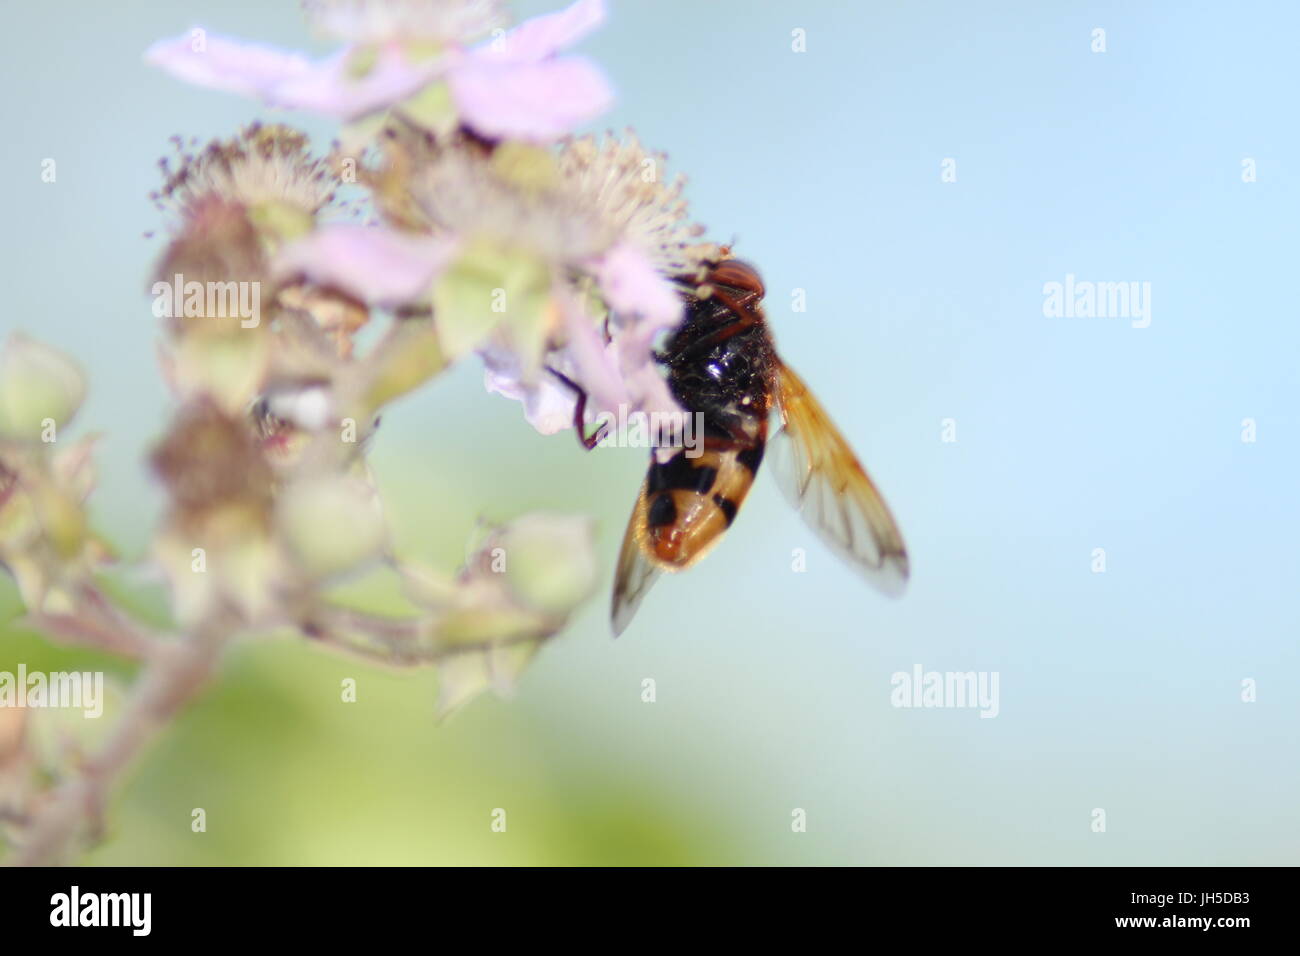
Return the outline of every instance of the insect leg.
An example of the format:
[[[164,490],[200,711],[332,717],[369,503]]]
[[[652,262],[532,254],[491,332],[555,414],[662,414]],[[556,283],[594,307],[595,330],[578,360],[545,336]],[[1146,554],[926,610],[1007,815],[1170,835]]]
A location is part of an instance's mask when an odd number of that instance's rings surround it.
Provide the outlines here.
[[[608,423],[602,423],[591,436],[587,436],[585,432],[585,413],[588,396],[587,392],[570,378],[548,365],[547,370],[568,387],[575,392],[577,399],[575,406],[573,425],[579,441],[584,449],[590,451],[608,435]]]

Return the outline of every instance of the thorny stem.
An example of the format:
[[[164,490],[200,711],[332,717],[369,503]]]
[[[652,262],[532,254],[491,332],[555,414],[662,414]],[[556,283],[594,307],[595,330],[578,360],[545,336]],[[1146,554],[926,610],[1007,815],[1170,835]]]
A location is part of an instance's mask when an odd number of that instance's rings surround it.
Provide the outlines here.
[[[88,756],[72,775],[57,787],[45,803],[32,813],[11,864],[21,866],[51,865],[64,860],[74,839],[88,823],[92,834],[99,832],[104,804],[115,781],[155,739],[163,728],[207,683],[230,636],[234,618],[223,612],[200,624],[192,635],[174,645],[157,647],[141,675],[137,678],[126,710],[99,751]]]
[[[90,756],[23,822],[21,843],[9,864],[17,866],[53,865],[65,859],[75,838],[84,831],[96,837],[101,829],[102,810],[114,784],[153,742],[172,718],[198,695],[211,678],[238,622],[232,613],[215,613],[185,638],[167,643],[143,632],[100,596],[87,602],[104,616],[99,620],[71,615],[29,615],[28,621],[52,634],[145,660],[147,665],[132,687],[127,708],[101,749]],[[310,637],[339,650],[355,654],[370,661],[400,667],[425,665],[456,656],[545,640],[545,634],[529,634],[486,642],[470,642],[430,647],[431,621],[427,618],[393,618],[335,606],[319,608],[301,628]],[[349,633],[368,639],[374,646],[359,644]]]

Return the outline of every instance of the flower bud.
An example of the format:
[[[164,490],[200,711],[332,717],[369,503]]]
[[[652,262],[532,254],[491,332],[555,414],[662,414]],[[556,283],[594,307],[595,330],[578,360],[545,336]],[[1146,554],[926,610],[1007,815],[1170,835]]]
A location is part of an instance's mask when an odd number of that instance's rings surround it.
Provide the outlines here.
[[[85,397],[86,387],[84,375],[79,366],[63,353],[16,332],[9,339],[0,355],[0,436],[17,440],[37,440],[43,438],[51,424],[62,427],[75,415]]]
[[[526,606],[551,614],[566,614],[589,595],[595,587],[597,573],[594,549],[594,523],[586,517],[545,514],[531,514],[519,518],[501,531],[500,544],[504,555],[507,580],[516,597]]]
[[[373,489],[357,478],[331,475],[304,479],[286,487],[279,502],[279,526],[285,542],[303,570],[313,578],[324,578],[352,569],[377,556],[384,547],[386,536],[381,510]]]

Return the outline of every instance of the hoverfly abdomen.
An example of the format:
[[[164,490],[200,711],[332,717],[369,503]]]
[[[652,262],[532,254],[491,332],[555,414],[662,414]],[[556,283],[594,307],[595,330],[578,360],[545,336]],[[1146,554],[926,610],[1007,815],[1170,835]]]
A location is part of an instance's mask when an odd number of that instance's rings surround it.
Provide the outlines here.
[[[731,524],[753,481],[753,472],[739,462],[734,451],[709,449],[693,460],[680,451],[666,464],[652,463],[647,476],[644,534],[655,559],[673,571],[684,568],[700,558]]]

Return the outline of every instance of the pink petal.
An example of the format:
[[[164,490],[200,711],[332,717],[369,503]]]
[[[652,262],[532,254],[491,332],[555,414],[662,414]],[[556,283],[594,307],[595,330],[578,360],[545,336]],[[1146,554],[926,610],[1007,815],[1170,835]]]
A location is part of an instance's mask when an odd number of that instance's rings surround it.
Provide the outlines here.
[[[194,34],[196,30],[152,45],[145,53],[145,60],[181,79],[209,88],[260,98],[272,107],[305,110],[348,120],[382,109],[410,96],[435,79],[446,67],[441,61],[411,62],[399,44],[388,44],[377,49],[372,67],[361,77],[352,75],[354,48],[346,47],[319,62],[265,45],[204,33],[201,45]]]
[[[613,93],[602,72],[591,62],[579,57],[566,57],[533,64],[492,66],[470,59],[449,71],[449,84],[459,113],[466,124],[487,137],[549,141],[565,135],[607,110],[613,102]]]
[[[605,15],[604,0],[578,0],[562,11],[531,18],[499,39],[475,47],[472,55],[497,64],[508,62],[522,64],[539,62],[576,43],[603,22]]]
[[[672,327],[679,323],[683,312],[683,301],[671,282],[658,272],[645,253],[626,243],[622,243],[610,249],[593,264],[597,279],[608,303],[614,311],[627,315],[641,315],[653,329],[643,333],[649,338],[662,329]]]
[[[429,294],[435,277],[454,256],[455,242],[448,239],[404,234],[389,229],[351,224],[337,224],[323,227],[286,247],[275,257],[274,270],[278,277],[286,278],[300,275],[317,284],[336,288],[363,302],[385,307],[411,302]]]
[[[564,325],[568,338],[564,371],[585,389],[589,397],[588,409],[593,415],[603,410],[617,414],[619,404],[628,404],[631,399],[623,381],[616,355],[605,342],[603,335],[575,297],[566,294],[561,297]]]
[[[587,393],[586,421],[593,421],[606,412],[617,423],[630,421],[632,415],[682,414],[682,409],[673,396],[651,350],[641,334],[643,322],[630,322],[615,331],[613,341],[606,343],[600,331],[575,298],[558,289],[568,339],[564,348],[549,355],[546,364],[564,373]],[[480,349],[485,365],[485,384],[488,390],[522,402],[526,418],[541,434],[550,435],[572,426],[576,395],[572,389],[553,376],[544,375],[535,383],[523,383],[517,356],[508,349],[493,344]],[[668,447],[655,451],[664,462],[673,456],[676,449]]]
[[[209,33],[197,27],[180,36],[155,42],[144,54],[146,62],[159,67],[179,78],[201,86],[251,96],[263,96],[278,83],[289,77],[301,76],[311,70],[312,64],[306,57],[265,45],[246,42]]]
[[[533,386],[526,386],[521,382],[518,362],[513,353],[493,346],[480,350],[485,366],[485,386],[487,390],[521,402],[527,420],[540,434],[550,435],[572,427],[576,398],[575,393],[552,375],[544,375]]]
[[[445,70],[445,64],[439,61],[412,62],[398,45],[390,44],[379,48],[373,64],[363,77],[354,76],[352,70],[353,48],[345,48],[326,59],[313,64],[310,70],[284,79],[265,95],[269,104],[283,108],[304,110],[334,117],[347,121],[384,109],[409,97],[436,79]]]

